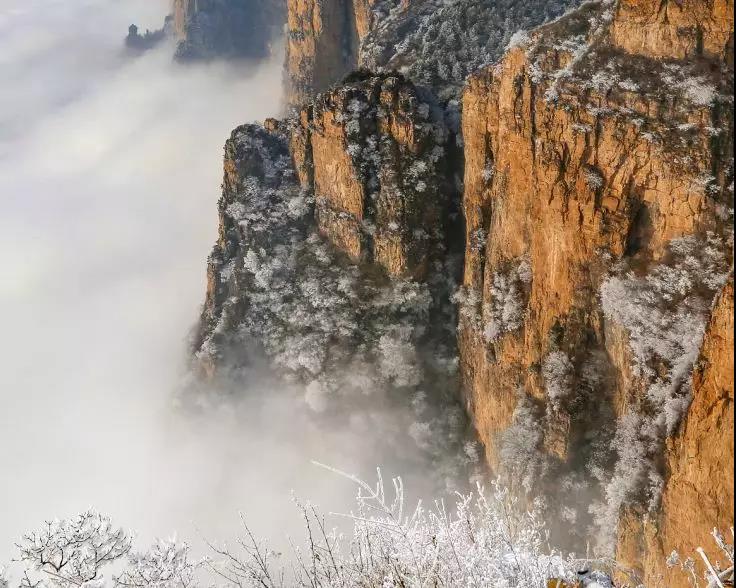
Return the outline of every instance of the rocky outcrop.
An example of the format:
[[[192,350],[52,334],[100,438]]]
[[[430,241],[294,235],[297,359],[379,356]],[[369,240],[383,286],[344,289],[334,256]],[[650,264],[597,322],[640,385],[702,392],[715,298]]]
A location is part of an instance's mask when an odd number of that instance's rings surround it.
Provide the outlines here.
[[[426,277],[432,260],[440,259],[444,244],[444,225],[454,189],[448,181],[447,151],[448,131],[444,123],[442,110],[435,105],[432,96],[422,93],[400,76],[387,75],[352,81],[320,96],[299,115],[299,127],[292,142],[296,160],[309,166],[308,179],[313,182],[319,231],[336,247],[344,252],[355,262],[365,260],[375,263],[392,276]]]
[[[458,260],[446,248],[446,234],[454,225],[447,211],[457,204],[456,190],[444,190],[446,166],[444,144],[448,138],[441,112],[421,92],[397,75],[355,77],[340,89],[321,95],[295,119],[238,127],[226,144],[223,194],[219,204],[219,237],[208,262],[208,291],[193,349],[195,371],[208,382],[227,380],[246,382],[268,376],[298,392],[315,415],[327,413],[336,421],[370,423],[379,407],[391,407],[390,427],[384,423],[386,451],[400,458],[430,460],[439,481],[454,479],[470,462],[463,451],[467,428],[458,399],[458,377],[454,339],[455,311],[449,300],[460,271]]]
[[[463,135],[465,143],[465,181],[466,257],[459,340],[466,404],[493,466],[504,462],[538,467],[534,477],[566,484],[564,511],[581,526],[588,516],[574,505],[589,502],[597,478],[604,480],[601,499],[608,506],[594,510],[597,521],[615,532],[622,504],[644,497],[656,511],[662,482],[649,484],[644,478],[662,476],[661,452],[690,394],[682,382],[697,353],[710,301],[728,271],[727,211],[733,204],[731,164],[733,121],[730,111],[732,73],[727,61],[706,54],[669,62],[641,52],[627,53],[615,44],[618,19],[626,9],[591,3],[528,36],[519,36],[503,61],[470,78],[463,97]],[[667,272],[685,272],[686,259],[704,248],[709,231],[714,258],[700,261],[704,274],[690,274],[691,288],[669,295]],[[690,331],[665,349],[654,342],[671,337],[678,325],[663,320],[660,331],[654,326],[663,312],[692,322]],[[536,426],[541,431],[520,445],[520,431]],[[618,418],[623,420],[618,432],[607,429]],[[701,234],[703,244],[689,241]],[[605,445],[617,448],[608,455]]]
[[[173,0],[172,10],[173,18],[173,32],[178,44],[176,56],[179,60],[209,59],[217,57],[261,59],[270,55],[272,43],[279,33],[285,16],[285,0]]]

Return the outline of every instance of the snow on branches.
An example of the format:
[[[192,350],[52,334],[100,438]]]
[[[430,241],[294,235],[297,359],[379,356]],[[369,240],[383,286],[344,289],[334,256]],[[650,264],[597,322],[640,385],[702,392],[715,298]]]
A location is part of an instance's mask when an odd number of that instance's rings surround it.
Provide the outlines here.
[[[20,552],[20,560],[31,569],[41,573],[52,585],[62,588],[81,586],[90,582],[102,579],[102,569],[113,562],[127,555],[132,548],[132,539],[130,533],[121,528],[114,527],[110,519],[90,509],[71,519],[49,521],[39,530],[24,535],[18,547]],[[26,575],[21,585],[31,588],[39,584]]]
[[[197,563],[189,561],[189,545],[172,540],[158,540],[147,553],[133,553],[132,533],[114,525],[110,518],[93,510],[88,510],[72,518],[47,521],[41,529],[25,534],[17,545],[20,555],[19,561],[24,567],[24,574],[20,582],[21,588],[71,588],[75,587],[98,588],[110,585],[116,588],[187,588],[193,584]],[[102,570],[111,567],[120,570],[118,563],[123,561],[128,564],[119,575],[112,574],[110,583],[106,579]]]

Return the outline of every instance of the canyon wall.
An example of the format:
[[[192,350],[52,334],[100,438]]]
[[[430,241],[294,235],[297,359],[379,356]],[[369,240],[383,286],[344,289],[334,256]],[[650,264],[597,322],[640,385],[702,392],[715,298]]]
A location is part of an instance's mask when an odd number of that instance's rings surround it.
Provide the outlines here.
[[[464,284],[470,295],[476,295],[480,315],[464,322],[461,329],[469,407],[476,418],[492,463],[498,460],[495,435],[509,424],[516,388],[523,385],[532,396],[545,397],[545,381],[540,369],[548,353],[561,349],[575,359],[580,350],[606,352],[605,327],[597,293],[613,262],[632,257],[648,265],[662,258],[671,239],[720,228],[722,211],[730,205],[730,151],[732,144],[732,117],[719,101],[705,103],[687,95],[691,72],[683,70],[666,82],[669,70],[659,61],[625,55],[604,44],[609,15],[590,6],[543,29],[523,46],[511,50],[500,63],[470,78],[463,99],[463,135],[465,143],[465,181],[466,255]],[[494,276],[527,259],[532,274],[527,288],[521,288],[525,306],[523,323],[492,335],[482,332],[492,318]],[[715,63],[712,78],[699,79],[707,92],[726,91],[730,78],[722,78],[721,64]],[[565,423],[551,423],[550,438]],[[589,21],[603,22],[598,30],[590,30]],[[567,449],[553,442],[560,457]],[[618,413],[627,401],[617,398]]]

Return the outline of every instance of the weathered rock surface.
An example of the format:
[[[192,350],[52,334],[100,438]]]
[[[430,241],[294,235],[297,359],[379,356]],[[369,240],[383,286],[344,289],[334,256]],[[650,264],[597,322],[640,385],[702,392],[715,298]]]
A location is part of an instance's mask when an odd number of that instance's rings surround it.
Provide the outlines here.
[[[431,96],[420,92],[400,76],[385,75],[350,82],[317,98],[313,104],[301,111],[297,140],[292,142],[296,160],[308,163],[316,201],[317,224],[321,233],[354,261],[367,260],[375,263],[392,276],[426,277],[432,260],[441,258],[444,244],[444,226],[454,188],[448,181],[447,153],[448,131],[444,123],[442,110],[435,105]]]
[[[693,0],[656,2],[635,0],[623,0],[617,5],[616,15],[611,31],[612,43],[630,53],[655,57],[684,59],[690,57],[706,56],[722,60],[733,59],[734,5],[730,0]]]
[[[657,461],[676,418],[674,407],[687,404],[688,388],[680,383],[691,366],[707,316],[707,305],[728,271],[728,211],[732,206],[732,71],[728,60],[704,52],[690,57],[675,46],[665,62],[663,45],[654,54],[643,53],[651,39],[630,55],[612,43],[624,8],[591,3],[520,41],[501,62],[470,78],[464,96],[466,255],[460,336],[461,370],[468,409],[493,466],[507,460],[537,465],[536,478],[552,475],[558,482],[566,471],[568,509],[590,500],[596,477],[603,482],[602,501],[608,504],[595,517],[615,531],[619,507],[641,495],[656,509],[659,484],[642,481],[650,474],[631,470],[623,446],[662,448],[644,452],[631,462],[641,463],[656,477],[664,473]],[[691,277],[697,288],[678,294],[683,299],[668,297],[666,271],[685,271],[687,256],[706,246],[705,235],[713,239],[712,277]],[[665,352],[644,338],[666,339],[676,325],[643,334],[650,326],[638,319],[637,307],[654,326],[667,311],[693,321],[692,340],[676,342]],[[606,430],[606,423],[637,416],[631,440]],[[517,435],[524,427],[539,427],[539,435],[520,448]],[[678,257],[679,240],[691,235],[702,235],[703,245],[687,244],[688,252]],[[537,406],[536,422],[519,422],[530,402]],[[627,280],[615,276],[624,267],[635,272]],[[613,455],[605,455],[607,442],[620,445]],[[570,512],[581,526],[588,513]],[[626,303],[641,294],[642,307]],[[661,296],[657,304],[643,302]]]

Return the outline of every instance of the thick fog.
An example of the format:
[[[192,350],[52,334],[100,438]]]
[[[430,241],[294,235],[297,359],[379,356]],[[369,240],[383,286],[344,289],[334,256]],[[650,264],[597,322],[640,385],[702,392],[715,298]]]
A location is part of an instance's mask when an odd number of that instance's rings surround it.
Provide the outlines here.
[[[291,491],[333,510],[349,502],[354,488],[309,463],[313,458],[352,471],[366,472],[383,460],[371,450],[381,433],[359,419],[325,426],[302,414],[307,407],[282,390],[243,391],[252,401],[237,407],[225,404],[190,420],[172,408],[172,394],[185,376],[186,340],[204,298],[206,257],[216,237],[216,208],[222,172],[222,144],[234,126],[279,113],[282,56],[261,64],[175,66],[168,44],[138,57],[124,53],[121,42],[130,22],[153,29],[163,23],[167,0],[0,0],[0,199],[0,319],[4,330],[0,345],[0,564],[14,557],[13,542],[48,518],[72,516],[91,505],[141,534],[141,544],[156,535],[224,537],[235,531],[237,510],[244,509],[258,534],[277,538],[299,530],[299,517],[290,501]]]
[[[18,535],[52,517],[69,516],[92,505],[145,535],[179,533],[192,537],[195,524],[205,530],[235,518],[237,508],[282,512],[290,510],[288,471],[300,466],[312,456],[299,454],[288,440],[279,445],[280,424],[275,422],[271,439],[245,433],[242,421],[225,413],[196,424],[173,422],[169,398],[183,372],[186,338],[203,300],[206,257],[216,236],[216,208],[222,171],[222,144],[235,125],[278,113],[281,57],[257,67],[215,65],[183,67],[172,65],[170,45],[135,58],[122,52],[122,39],[131,21],[152,29],[162,24],[167,0],[1,0],[0,5],[0,197],[3,201],[0,216],[0,313],[3,329],[0,378],[0,562],[8,562]]]

